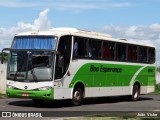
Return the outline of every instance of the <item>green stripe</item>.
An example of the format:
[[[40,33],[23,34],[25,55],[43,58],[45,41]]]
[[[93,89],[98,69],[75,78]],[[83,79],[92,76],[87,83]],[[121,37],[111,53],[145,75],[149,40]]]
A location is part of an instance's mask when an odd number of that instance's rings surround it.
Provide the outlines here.
[[[149,66],[145,68],[139,73],[139,74],[136,78],[135,80],[139,81],[141,84],[141,86],[154,86],[156,81],[155,75],[155,71],[155,67],[151,67]],[[150,72],[150,70],[154,70],[154,71]]]
[[[132,65],[110,64],[92,63],[89,63],[85,64],[80,68],[79,69],[73,78],[73,79],[70,85],[70,88],[74,87],[75,84],[79,81],[83,82],[86,87],[100,87],[111,86],[109,87],[116,86],[129,86],[132,78],[139,69],[143,67],[144,66]],[[134,81],[139,81],[141,85],[145,86],[150,85],[150,86],[154,85],[155,81],[155,68],[153,65],[152,67],[148,66],[149,67],[145,67],[139,73]]]

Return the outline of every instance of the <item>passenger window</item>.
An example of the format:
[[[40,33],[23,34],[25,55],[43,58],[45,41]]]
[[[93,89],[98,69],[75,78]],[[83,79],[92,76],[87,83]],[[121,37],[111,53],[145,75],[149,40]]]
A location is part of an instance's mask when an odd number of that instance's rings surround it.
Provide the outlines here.
[[[129,45],[128,46],[128,61],[137,61],[137,54],[138,56],[137,52],[138,52],[137,46]]]
[[[132,52],[132,57],[133,61],[137,61],[137,46],[133,46],[132,49],[133,49]]]
[[[101,41],[90,39],[89,42],[88,53],[88,57],[97,58],[101,58],[102,48],[101,50],[102,45],[102,41]]]
[[[98,57],[97,55],[98,58],[102,58],[102,41],[98,41],[97,47],[98,45],[97,49],[99,50],[97,50],[98,54],[97,52]]]
[[[76,39],[74,42],[73,53],[73,55],[76,56],[78,55],[78,41]]]
[[[126,45],[125,44],[117,43],[116,47],[117,59],[117,60],[124,61],[126,60]]]
[[[115,57],[115,46],[114,48],[115,44],[116,43],[109,42],[105,42],[107,41],[103,42],[103,58],[106,59],[114,59]]]
[[[74,41],[74,45],[73,50],[74,57],[87,57],[87,44],[88,40],[85,38],[79,37],[75,37]]]
[[[148,57],[148,62],[152,64],[153,63],[155,62],[155,49],[153,48],[149,48],[148,56],[149,58]]]
[[[139,56],[138,54],[139,58],[139,62],[143,62],[141,63],[147,62],[147,48],[145,47],[139,47]]]

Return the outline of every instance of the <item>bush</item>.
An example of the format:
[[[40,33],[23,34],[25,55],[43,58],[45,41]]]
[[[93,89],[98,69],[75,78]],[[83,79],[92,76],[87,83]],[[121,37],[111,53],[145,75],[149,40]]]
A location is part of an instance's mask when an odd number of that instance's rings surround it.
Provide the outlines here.
[[[160,83],[158,84],[156,84],[155,87],[156,90],[160,91]]]

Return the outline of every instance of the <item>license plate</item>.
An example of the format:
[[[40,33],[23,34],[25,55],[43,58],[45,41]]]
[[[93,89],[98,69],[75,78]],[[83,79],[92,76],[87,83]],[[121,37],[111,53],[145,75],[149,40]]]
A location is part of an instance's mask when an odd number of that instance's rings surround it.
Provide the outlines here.
[[[23,98],[24,97],[28,97],[30,95],[27,93],[22,93]]]

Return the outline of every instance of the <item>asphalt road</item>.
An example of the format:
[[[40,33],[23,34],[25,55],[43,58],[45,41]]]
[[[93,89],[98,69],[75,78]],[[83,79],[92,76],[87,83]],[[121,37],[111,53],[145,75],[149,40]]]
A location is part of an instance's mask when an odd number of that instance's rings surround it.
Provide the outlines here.
[[[158,113],[159,118],[160,116],[160,95],[141,95],[139,101],[130,101],[123,97],[100,98],[87,99],[83,101],[82,105],[80,106],[72,106],[69,101],[47,101],[40,105],[36,105],[29,99],[22,99],[8,98],[0,99],[0,111],[2,112],[6,111],[10,111],[19,113],[32,112],[42,113],[42,117],[68,117],[83,116],[99,114],[111,114],[111,115],[124,113],[122,114],[134,114],[135,116],[139,113],[143,113],[147,112],[152,113]]]

